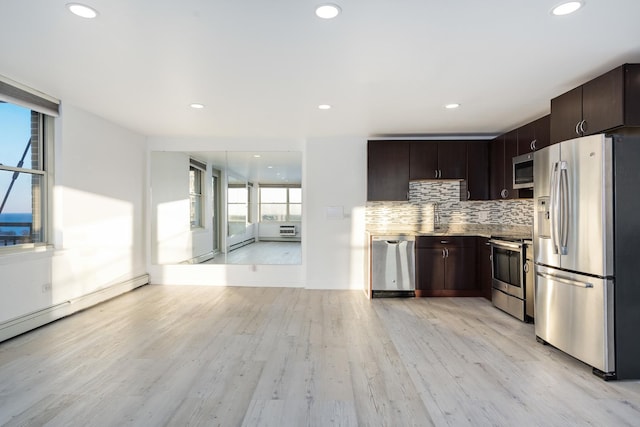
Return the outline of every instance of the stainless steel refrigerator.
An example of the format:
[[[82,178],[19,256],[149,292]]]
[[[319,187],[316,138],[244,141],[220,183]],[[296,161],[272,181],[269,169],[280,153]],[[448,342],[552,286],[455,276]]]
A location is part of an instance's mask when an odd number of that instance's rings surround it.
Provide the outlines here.
[[[640,324],[640,267],[640,216],[640,136],[595,135],[561,142],[535,152],[534,163],[534,191],[535,207],[534,220],[535,294],[535,329],[538,340],[552,345],[593,367],[594,373],[606,379],[621,378],[640,378],[640,341],[638,333]]]

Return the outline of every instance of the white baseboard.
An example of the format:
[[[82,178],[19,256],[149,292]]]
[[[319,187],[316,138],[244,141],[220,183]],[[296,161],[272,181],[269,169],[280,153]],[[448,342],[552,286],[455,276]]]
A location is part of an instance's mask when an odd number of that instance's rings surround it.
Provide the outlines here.
[[[78,298],[71,300],[31,313],[0,323],[0,342],[1,342],[59,319],[90,307],[125,293],[149,283],[149,275],[145,274],[140,276],[96,291]]]

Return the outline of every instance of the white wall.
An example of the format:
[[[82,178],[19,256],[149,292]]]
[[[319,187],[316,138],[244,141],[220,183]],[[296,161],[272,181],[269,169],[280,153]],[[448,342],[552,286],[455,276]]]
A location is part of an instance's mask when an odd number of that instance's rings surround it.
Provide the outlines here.
[[[54,218],[54,238],[55,248],[44,252],[17,254],[0,257],[0,322],[12,319],[65,302],[134,278],[146,273],[146,234],[145,230],[146,160],[145,138],[72,106],[63,105],[60,118],[56,119],[55,164],[54,188],[51,201]]]
[[[362,289],[364,278],[364,247],[365,243],[364,212],[366,201],[366,139],[360,137],[320,138],[307,140],[305,155],[305,173],[306,179],[303,190],[304,219],[306,223],[305,241],[307,247],[306,288],[329,289]]]

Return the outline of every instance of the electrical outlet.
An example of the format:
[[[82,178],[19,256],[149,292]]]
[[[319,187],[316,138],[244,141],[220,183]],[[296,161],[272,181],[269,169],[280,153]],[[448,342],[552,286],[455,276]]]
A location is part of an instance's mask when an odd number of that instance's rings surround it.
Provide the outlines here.
[[[51,283],[47,283],[42,285],[42,293],[47,293],[52,291],[52,287]]]

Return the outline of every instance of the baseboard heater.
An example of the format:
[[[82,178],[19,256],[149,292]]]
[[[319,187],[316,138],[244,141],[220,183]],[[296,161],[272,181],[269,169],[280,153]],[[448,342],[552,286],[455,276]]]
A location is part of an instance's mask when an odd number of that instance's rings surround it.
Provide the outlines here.
[[[4,341],[57,320],[88,308],[147,284],[149,283],[149,275],[145,274],[135,278],[101,289],[80,297],[70,300],[0,323],[0,342]]]
[[[242,247],[250,244],[255,243],[255,238],[251,238],[231,245],[229,245],[229,252]]]
[[[296,226],[294,225],[280,225],[279,228],[279,235],[282,237],[295,237],[296,235]]]

